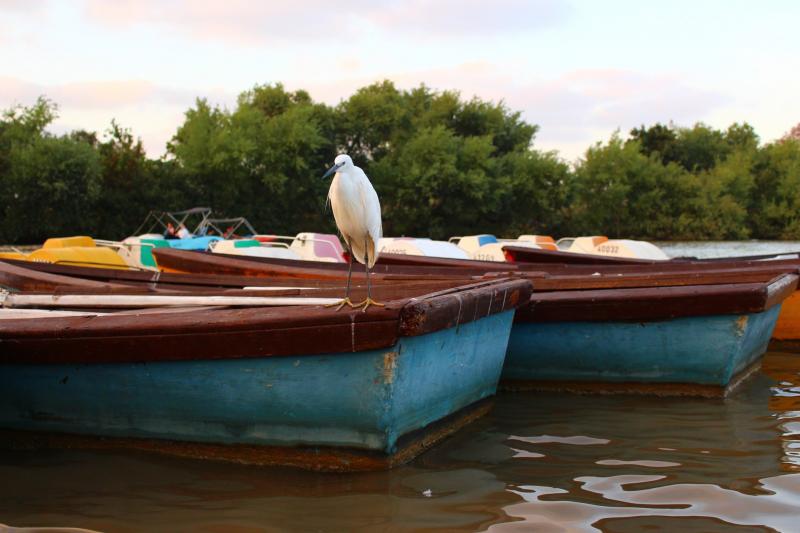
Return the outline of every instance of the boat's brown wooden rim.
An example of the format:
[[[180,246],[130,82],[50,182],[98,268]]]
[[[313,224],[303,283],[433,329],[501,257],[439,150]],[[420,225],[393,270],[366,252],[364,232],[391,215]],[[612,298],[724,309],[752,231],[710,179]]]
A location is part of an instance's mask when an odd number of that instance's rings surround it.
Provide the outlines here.
[[[371,307],[365,312],[358,310],[337,310],[316,306],[284,308],[250,308],[192,311],[168,314],[147,313],[37,319],[10,319],[0,321],[0,363],[69,363],[153,361],[238,358],[356,352],[395,346],[400,337],[418,336],[459,326],[489,315],[512,310],[529,301],[531,290],[530,281],[517,279],[484,281],[389,302],[383,307]]]
[[[736,315],[762,312],[780,303],[797,289],[798,279],[797,274],[781,274],[765,282],[712,285],[698,285],[644,288],[632,288],[609,290],[563,291],[533,294],[529,305],[517,310],[515,322],[632,321],[664,320],[685,317],[719,315]]]

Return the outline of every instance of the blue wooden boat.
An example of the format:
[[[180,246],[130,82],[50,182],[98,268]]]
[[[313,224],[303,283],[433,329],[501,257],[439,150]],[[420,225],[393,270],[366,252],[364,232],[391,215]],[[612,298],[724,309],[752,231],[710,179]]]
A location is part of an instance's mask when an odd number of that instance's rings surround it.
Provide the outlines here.
[[[601,392],[643,392],[663,394],[724,396],[755,369],[769,342],[783,301],[797,288],[797,274],[783,274],[769,281],[737,284],[534,293],[529,305],[518,310],[502,377],[504,386],[513,389],[552,389]]]
[[[92,316],[0,320],[0,423],[6,443],[35,438],[36,442],[88,446],[121,446],[260,464],[286,464],[325,470],[357,470],[389,467],[406,461],[487,409],[485,400],[495,393],[505,356],[515,308],[530,299],[530,282],[522,280],[498,280],[388,301],[386,307],[345,313],[318,307],[220,309],[158,313],[132,312]]]

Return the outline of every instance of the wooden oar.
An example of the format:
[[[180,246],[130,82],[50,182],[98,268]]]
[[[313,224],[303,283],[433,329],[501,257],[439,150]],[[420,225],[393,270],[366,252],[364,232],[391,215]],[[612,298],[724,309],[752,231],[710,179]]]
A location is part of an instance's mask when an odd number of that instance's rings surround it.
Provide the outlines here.
[[[107,313],[103,313],[83,311],[69,311],[57,310],[35,309],[6,309],[0,308],[0,320],[5,319],[16,319],[66,317],[107,315]]]
[[[108,295],[60,294],[56,295],[46,294],[29,294],[7,293],[0,296],[0,307],[59,307],[82,308],[119,308],[142,307],[181,306],[296,306],[329,305],[340,302],[339,298],[264,297],[254,296],[183,296],[149,295]]]

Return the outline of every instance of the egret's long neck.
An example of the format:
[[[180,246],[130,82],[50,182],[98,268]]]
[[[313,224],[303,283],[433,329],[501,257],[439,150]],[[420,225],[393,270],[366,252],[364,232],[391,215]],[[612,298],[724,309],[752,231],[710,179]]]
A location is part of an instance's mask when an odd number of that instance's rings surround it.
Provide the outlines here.
[[[336,173],[332,183],[332,187],[345,187],[351,184],[353,180],[353,176],[348,168],[343,168]]]
[[[344,194],[343,188],[347,188],[350,183],[351,183],[351,179],[346,170],[342,169],[335,174],[330,186],[329,191],[329,198],[333,198],[335,196]]]

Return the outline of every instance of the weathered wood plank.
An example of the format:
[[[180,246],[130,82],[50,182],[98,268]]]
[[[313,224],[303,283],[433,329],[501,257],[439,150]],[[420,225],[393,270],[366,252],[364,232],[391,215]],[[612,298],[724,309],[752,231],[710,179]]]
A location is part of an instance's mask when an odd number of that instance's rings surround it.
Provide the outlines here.
[[[329,305],[337,303],[340,299],[332,298],[262,296],[176,295],[77,294],[32,294],[0,293],[0,307],[14,308],[19,307],[115,308],[178,306],[184,307],[191,306],[304,306]]]

